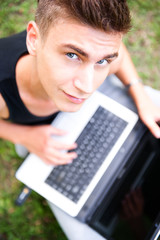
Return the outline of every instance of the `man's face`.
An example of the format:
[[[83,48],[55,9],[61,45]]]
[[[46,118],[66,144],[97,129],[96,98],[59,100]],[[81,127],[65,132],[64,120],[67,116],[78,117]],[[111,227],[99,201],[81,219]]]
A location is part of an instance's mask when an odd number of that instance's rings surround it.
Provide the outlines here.
[[[36,59],[38,77],[44,90],[49,98],[53,101],[57,109],[61,111],[74,112],[80,109],[85,100],[102,84],[108,74],[113,61],[116,59],[122,38],[121,34],[108,34],[102,31],[86,26],[80,24],[76,22],[64,21],[65,22],[60,22],[50,29],[47,37],[44,42],[40,40],[38,42],[37,54]]]

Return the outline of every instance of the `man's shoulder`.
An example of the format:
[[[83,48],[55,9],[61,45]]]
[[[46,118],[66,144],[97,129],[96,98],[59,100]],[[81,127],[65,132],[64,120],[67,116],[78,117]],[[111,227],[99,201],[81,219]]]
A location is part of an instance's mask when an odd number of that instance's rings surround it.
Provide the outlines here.
[[[13,49],[13,45],[17,46],[21,43],[22,44],[24,40],[25,42],[26,36],[26,31],[22,31],[22,32],[14,34],[14,35],[9,36],[2,38],[0,38],[0,48],[2,51],[5,47],[5,51],[7,48],[11,48],[12,47]]]
[[[26,30],[13,34],[10,35],[2,38],[0,38],[0,42],[6,42],[7,40],[7,42],[11,40],[12,39],[18,39],[26,37]]]
[[[26,31],[25,31],[18,33],[8,37],[2,38],[0,40],[0,63],[1,61],[0,68],[0,81],[3,79],[8,77],[14,72],[15,68],[16,62],[20,56],[27,52],[26,41]]]

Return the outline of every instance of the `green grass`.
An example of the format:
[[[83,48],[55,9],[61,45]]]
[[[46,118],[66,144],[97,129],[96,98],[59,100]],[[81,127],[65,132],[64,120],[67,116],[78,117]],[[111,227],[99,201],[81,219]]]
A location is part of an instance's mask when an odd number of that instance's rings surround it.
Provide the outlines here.
[[[127,45],[128,49],[131,54],[133,61],[144,83],[149,85],[155,88],[160,89],[160,54],[159,56],[160,50],[160,13],[159,15],[160,9],[160,1],[158,0],[151,1],[147,0],[137,0],[135,1],[129,0],[129,5],[132,10],[133,28],[125,38],[125,44]]]
[[[66,238],[60,228],[58,224],[44,199],[33,191],[27,200],[24,205],[20,206],[15,205],[15,201],[23,186],[14,176],[17,168],[18,168],[22,161],[16,154],[14,148],[13,144],[7,141],[0,140],[0,167],[1,171],[0,178],[0,237],[1,240],[58,240],[65,240]]]
[[[22,0],[15,0],[13,1],[9,0],[5,0],[7,1],[0,0],[0,37],[7,36],[25,29],[27,25],[27,22],[34,19],[34,14],[36,7],[36,1],[32,0],[26,0],[28,1]]]
[[[13,144],[6,141],[0,140],[0,170],[1,168],[0,177],[0,240],[64,240],[66,239],[44,199],[33,191],[24,205],[20,207],[16,206],[14,202],[22,187],[22,184],[16,180],[15,175],[16,170],[22,161],[15,153]],[[125,37],[124,41],[128,48],[139,73],[144,82],[145,83],[160,89],[160,59],[159,55],[160,51],[160,14],[159,16],[160,8],[160,1],[156,0],[152,1],[148,0],[128,0],[133,18],[133,27],[129,34]],[[13,0],[15,1],[7,0],[0,0],[0,37],[4,37],[25,29],[28,21],[34,19],[34,15],[36,4],[36,0]]]

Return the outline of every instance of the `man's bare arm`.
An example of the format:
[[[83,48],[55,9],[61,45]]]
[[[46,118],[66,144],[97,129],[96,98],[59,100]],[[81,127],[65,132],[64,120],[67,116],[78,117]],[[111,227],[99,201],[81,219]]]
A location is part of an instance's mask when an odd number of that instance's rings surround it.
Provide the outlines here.
[[[160,109],[155,105],[153,103],[145,91],[142,83],[138,82],[137,83],[130,86],[129,91],[129,92],[133,99],[137,107],[139,115],[141,119],[146,125],[150,130],[155,137],[160,138],[160,129],[157,123],[158,122],[160,121]],[[139,77],[135,67],[127,50],[123,43],[122,44],[120,48],[119,55],[119,56],[111,68],[110,74],[115,73],[120,80],[126,85],[138,79],[139,79]]]
[[[69,145],[60,143],[54,140],[51,136],[56,135],[62,135],[65,133],[64,132],[58,129],[53,128],[51,125],[35,126],[25,126],[16,124],[0,119],[0,138],[10,141],[15,144],[21,144],[25,146],[28,150],[28,151],[36,154],[37,155],[47,163],[55,165],[60,165],[69,163],[73,161],[73,159],[77,157],[76,153],[73,152],[69,153],[67,151],[75,148],[77,146],[74,144]],[[66,153],[62,152],[62,150],[66,150]]]

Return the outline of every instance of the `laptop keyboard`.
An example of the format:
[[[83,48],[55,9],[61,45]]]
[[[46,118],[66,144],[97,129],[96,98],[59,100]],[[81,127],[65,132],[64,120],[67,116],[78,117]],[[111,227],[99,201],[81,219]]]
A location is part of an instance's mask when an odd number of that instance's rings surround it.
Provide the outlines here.
[[[99,107],[86,126],[76,141],[79,147],[75,150],[79,156],[70,164],[57,166],[52,170],[50,174],[45,181],[45,182],[68,198],[74,202],[77,203],[80,198],[93,178],[100,167],[113,146],[127,124],[127,122],[108,111],[102,107]]]

